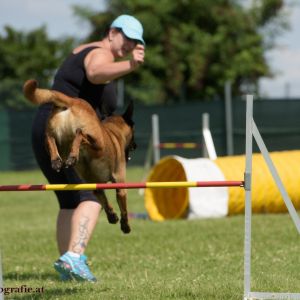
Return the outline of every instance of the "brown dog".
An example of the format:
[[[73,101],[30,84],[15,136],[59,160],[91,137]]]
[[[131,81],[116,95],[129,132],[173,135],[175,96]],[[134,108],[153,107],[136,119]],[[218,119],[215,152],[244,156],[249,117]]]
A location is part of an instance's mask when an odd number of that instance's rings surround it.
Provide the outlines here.
[[[133,123],[132,119],[133,107],[132,102],[128,107],[126,111],[122,116],[118,115],[111,116],[101,121],[94,110],[89,103],[81,99],[69,97],[57,91],[37,88],[37,82],[34,80],[29,80],[25,82],[23,90],[26,97],[32,102],[36,104],[40,104],[48,102],[52,102],[54,105],[52,113],[48,121],[46,132],[46,139],[51,159],[52,168],[59,172],[63,166],[66,167],[74,166],[77,172],[86,182],[93,183],[105,183],[109,181],[119,183],[125,182],[126,170],[126,162],[128,159],[129,151],[136,148],[133,135]],[[128,223],[127,206],[127,191],[124,189],[116,189],[116,196],[121,214],[121,230],[125,233],[129,233],[131,229]],[[109,223],[117,223],[119,218],[110,205],[103,190],[97,190],[95,193],[106,213]]]

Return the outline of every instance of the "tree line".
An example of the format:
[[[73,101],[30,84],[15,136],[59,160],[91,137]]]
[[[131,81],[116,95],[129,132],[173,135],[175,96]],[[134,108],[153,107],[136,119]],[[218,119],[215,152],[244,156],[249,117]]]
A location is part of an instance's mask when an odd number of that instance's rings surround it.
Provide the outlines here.
[[[272,76],[272,71],[266,59],[266,52],[273,48],[277,37],[288,28],[287,18],[284,14],[286,5],[283,0],[267,0],[253,1],[246,6],[244,0],[162,0],[158,1],[144,0],[108,0],[104,11],[94,11],[85,7],[73,6],[75,13],[84,22],[91,24],[91,33],[82,42],[99,40],[104,31],[115,17],[123,13],[135,15],[144,25],[144,38],[146,42],[146,57],[144,65],[137,71],[125,77],[125,98],[146,104],[163,104],[182,101],[204,101],[223,97],[224,85],[227,80],[231,80],[233,95],[237,96],[249,91],[259,94],[258,82],[261,77]],[[8,107],[21,108],[27,105],[22,95],[22,83],[29,78],[37,78],[42,87],[50,87],[56,69],[78,42],[73,36],[62,39],[50,39],[44,26],[29,32],[18,31],[7,25],[0,37],[0,107]]]

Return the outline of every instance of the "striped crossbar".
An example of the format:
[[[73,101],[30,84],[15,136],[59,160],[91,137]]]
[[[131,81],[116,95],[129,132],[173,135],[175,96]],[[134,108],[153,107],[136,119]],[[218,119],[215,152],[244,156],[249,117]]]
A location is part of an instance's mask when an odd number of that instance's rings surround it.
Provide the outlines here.
[[[161,149],[192,149],[201,148],[201,144],[195,143],[175,143],[167,142],[165,143],[161,143],[157,146]]]
[[[150,188],[177,188],[184,187],[186,188],[193,187],[244,187],[244,181],[178,181],[176,182],[149,182],[117,183],[97,183],[75,184],[52,184],[30,185],[26,184],[20,185],[0,185],[0,191],[54,191],[83,190],[113,189],[127,189]]]

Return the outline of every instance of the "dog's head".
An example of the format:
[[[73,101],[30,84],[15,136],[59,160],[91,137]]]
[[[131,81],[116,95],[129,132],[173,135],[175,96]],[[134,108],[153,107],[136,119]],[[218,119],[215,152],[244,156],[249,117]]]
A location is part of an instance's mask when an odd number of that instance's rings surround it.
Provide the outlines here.
[[[133,105],[133,101],[131,101],[128,106],[125,112],[122,116],[127,125],[130,127],[131,131],[131,137],[130,137],[127,145],[125,151],[126,161],[130,160],[130,151],[133,151],[137,148],[137,144],[135,143],[134,136],[134,122],[132,119],[134,106]]]

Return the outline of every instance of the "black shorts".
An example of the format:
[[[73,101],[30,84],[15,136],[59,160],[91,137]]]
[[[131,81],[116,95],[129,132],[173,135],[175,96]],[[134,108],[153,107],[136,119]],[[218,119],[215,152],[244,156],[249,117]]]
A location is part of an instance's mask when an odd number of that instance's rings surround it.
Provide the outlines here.
[[[47,121],[52,109],[52,104],[45,104],[40,107],[33,123],[32,134],[32,144],[34,153],[38,164],[42,171],[44,175],[47,179],[50,184],[75,184],[84,183],[84,181],[80,179],[73,168],[63,169],[59,172],[54,171],[51,166],[51,161],[46,145],[45,132]],[[75,209],[81,202],[89,200],[92,201],[99,202],[98,200],[92,191],[55,191],[61,209]]]

